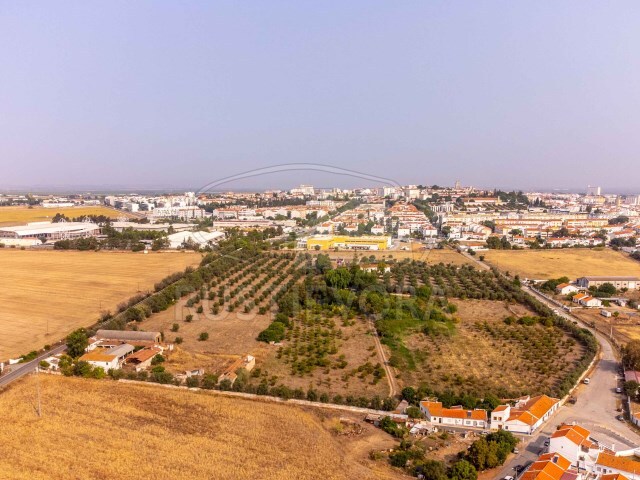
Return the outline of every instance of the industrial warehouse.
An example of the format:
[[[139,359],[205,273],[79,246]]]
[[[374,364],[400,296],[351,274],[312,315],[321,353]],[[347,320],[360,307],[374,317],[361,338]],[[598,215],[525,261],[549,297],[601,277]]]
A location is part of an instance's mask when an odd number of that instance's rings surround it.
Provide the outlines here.
[[[305,248],[309,250],[349,249],[352,250],[384,250],[391,247],[391,237],[387,236],[362,236],[358,237],[323,235],[316,235],[305,239],[301,239],[298,244],[298,248]]]
[[[0,227],[0,238],[3,244],[11,245],[29,246],[35,244],[68,239],[85,238],[99,235],[101,229],[97,224],[88,222],[60,222],[56,223],[44,222],[35,222],[20,226],[14,226]]]

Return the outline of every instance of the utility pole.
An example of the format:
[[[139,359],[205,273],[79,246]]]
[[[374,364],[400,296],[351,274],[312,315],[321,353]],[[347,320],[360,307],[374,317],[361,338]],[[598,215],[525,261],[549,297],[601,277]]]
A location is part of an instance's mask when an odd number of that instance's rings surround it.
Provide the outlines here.
[[[39,366],[36,366],[36,375],[37,395],[37,404],[36,411],[37,415],[39,418],[42,416],[41,407],[40,383],[39,377],[38,372],[39,374]]]

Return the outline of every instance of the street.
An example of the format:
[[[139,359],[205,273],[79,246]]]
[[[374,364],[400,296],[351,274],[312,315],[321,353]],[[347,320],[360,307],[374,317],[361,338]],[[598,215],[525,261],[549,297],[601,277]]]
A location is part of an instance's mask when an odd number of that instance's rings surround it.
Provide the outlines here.
[[[495,478],[503,478],[507,475],[514,475],[514,467],[535,460],[543,450],[545,441],[555,430],[558,424],[575,422],[591,431],[592,437],[604,444],[617,450],[625,450],[640,445],[640,436],[625,423],[619,421],[615,418],[619,413],[616,409],[623,396],[615,393],[617,382],[619,364],[612,346],[604,335],[589,329],[593,332],[601,347],[600,360],[591,373],[589,385],[580,385],[573,394],[577,400],[574,405],[564,404],[553,417],[538,431],[530,437],[521,437],[520,453],[505,464]],[[551,308],[558,310],[558,314],[571,321],[579,320],[527,286],[526,291]]]
[[[0,387],[3,387],[27,374],[32,373],[41,360],[45,359],[51,356],[62,352],[66,349],[66,345],[62,344],[54,347],[38,356],[34,360],[21,364],[12,365],[10,373],[0,376]]]

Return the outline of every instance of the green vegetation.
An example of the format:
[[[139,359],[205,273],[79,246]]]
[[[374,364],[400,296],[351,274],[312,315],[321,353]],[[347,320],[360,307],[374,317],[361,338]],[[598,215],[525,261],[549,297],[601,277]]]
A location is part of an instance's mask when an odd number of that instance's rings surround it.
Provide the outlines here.
[[[473,442],[464,458],[477,470],[480,471],[503,465],[509,453],[513,451],[519,440],[509,432],[501,430],[490,434]]]

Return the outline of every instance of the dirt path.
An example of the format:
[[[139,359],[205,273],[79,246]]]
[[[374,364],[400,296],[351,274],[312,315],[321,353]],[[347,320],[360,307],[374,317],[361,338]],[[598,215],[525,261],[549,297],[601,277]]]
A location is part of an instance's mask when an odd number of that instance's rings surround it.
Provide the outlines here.
[[[387,380],[389,387],[389,396],[394,397],[399,394],[399,390],[397,384],[395,374],[392,367],[389,365],[383,348],[376,330],[374,322],[370,319],[371,330],[375,340],[376,348],[380,361],[382,365],[385,370]]]

